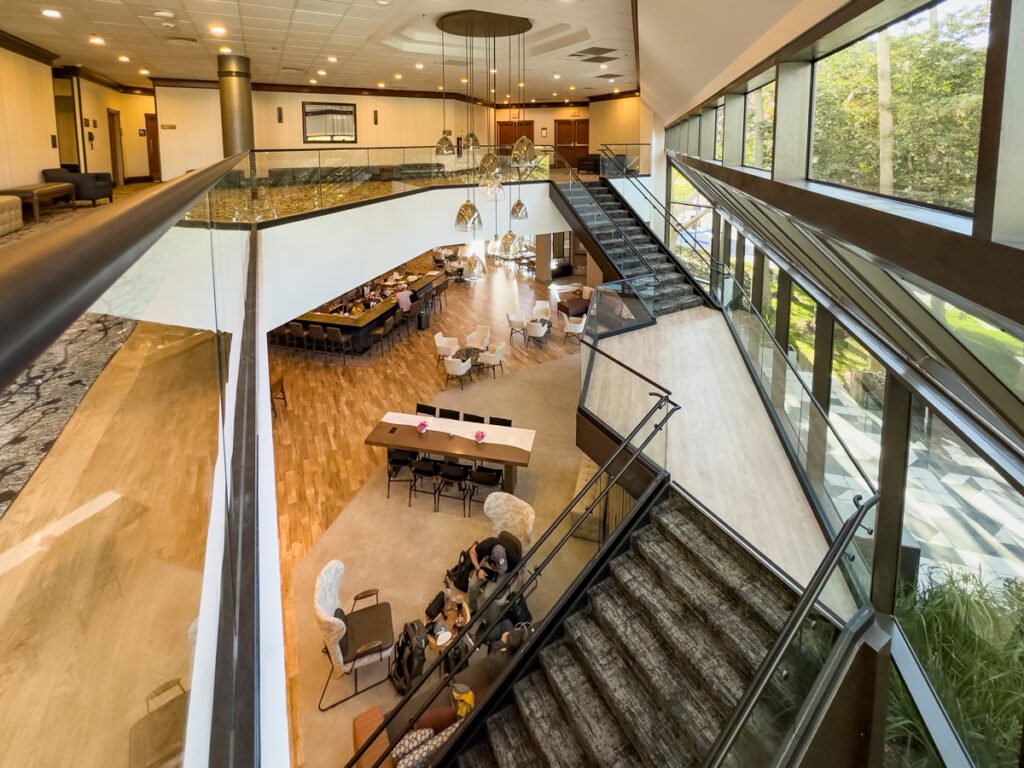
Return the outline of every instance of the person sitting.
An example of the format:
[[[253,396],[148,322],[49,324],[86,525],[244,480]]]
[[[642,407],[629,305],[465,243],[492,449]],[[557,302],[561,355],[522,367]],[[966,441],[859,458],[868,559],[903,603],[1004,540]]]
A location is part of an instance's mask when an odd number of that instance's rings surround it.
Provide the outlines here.
[[[483,641],[488,647],[488,653],[496,653],[505,652],[511,655],[515,654],[525,641],[527,636],[527,629],[522,627],[516,628],[510,619],[503,619],[487,631]]]
[[[407,287],[396,294],[396,298],[399,308],[404,312],[410,311],[412,302],[412,293]]]
[[[500,582],[507,573],[510,565],[508,553],[498,537],[490,537],[475,543],[467,550],[474,569],[469,579],[468,594],[469,610],[473,613],[477,612],[479,594],[488,582]],[[516,553],[516,561],[511,563],[513,568],[518,562],[518,553]]]

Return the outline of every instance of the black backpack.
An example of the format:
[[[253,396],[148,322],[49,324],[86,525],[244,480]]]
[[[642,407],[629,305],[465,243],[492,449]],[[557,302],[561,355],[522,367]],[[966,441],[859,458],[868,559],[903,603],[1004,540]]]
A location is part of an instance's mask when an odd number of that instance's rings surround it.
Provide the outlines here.
[[[461,554],[458,563],[446,572],[445,583],[463,592],[468,591],[470,577],[474,570],[474,567],[468,552],[464,550]]]
[[[395,645],[395,653],[389,676],[398,694],[403,695],[416,685],[421,677],[425,661],[425,649],[427,642],[425,627],[419,619],[405,624],[402,632]]]

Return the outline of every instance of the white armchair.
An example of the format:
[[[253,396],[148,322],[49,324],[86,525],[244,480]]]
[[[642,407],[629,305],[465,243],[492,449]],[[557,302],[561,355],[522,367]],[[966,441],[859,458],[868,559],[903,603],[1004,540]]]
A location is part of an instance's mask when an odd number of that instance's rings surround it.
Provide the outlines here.
[[[496,373],[495,368],[499,367],[503,370],[503,359],[505,344],[501,344],[493,349],[490,349],[480,354],[477,361],[478,365],[484,368],[489,368],[492,372],[492,378],[496,378]]]
[[[454,378],[458,380],[460,384],[460,388],[464,388],[464,378],[468,375],[472,381],[472,375],[471,371],[472,365],[472,359],[468,357],[465,361],[452,357],[445,357],[444,361],[446,373],[446,378],[445,387]]]
[[[527,339],[526,330],[526,321],[522,314],[514,314],[506,313],[510,328],[509,340],[511,342],[515,334],[518,333],[522,334],[525,343]]]
[[[532,321],[527,324],[526,330],[527,334],[527,347],[532,340],[539,344],[546,341],[545,337],[548,331],[548,325],[537,321]]]
[[[459,342],[457,338],[453,337],[446,337],[440,331],[435,334],[434,338],[437,357],[437,366],[444,359],[454,354],[459,348]]]
[[[587,319],[585,315],[577,318],[570,318],[563,312],[558,312],[563,322],[564,342],[571,336],[581,340]]]
[[[323,652],[329,656],[331,668],[318,705],[319,711],[325,711],[387,680],[387,673],[380,681],[360,690],[358,668],[383,662],[386,670],[394,651],[394,634],[390,604],[379,602],[379,590],[371,589],[361,592],[354,597],[351,610],[346,615],[341,604],[341,586],[345,573],[345,566],[341,561],[333,560],[326,564],[317,578],[314,590],[314,610],[324,641]],[[324,707],[324,697],[332,679],[338,679],[355,672],[355,692]],[[374,605],[356,610],[357,602],[373,597],[375,601]]]
[[[539,300],[535,302],[532,313],[533,320],[546,319],[550,319],[551,315],[551,309],[550,302],[545,300]]]
[[[489,327],[478,325],[473,332],[466,336],[466,346],[478,349],[486,350],[489,345]]]

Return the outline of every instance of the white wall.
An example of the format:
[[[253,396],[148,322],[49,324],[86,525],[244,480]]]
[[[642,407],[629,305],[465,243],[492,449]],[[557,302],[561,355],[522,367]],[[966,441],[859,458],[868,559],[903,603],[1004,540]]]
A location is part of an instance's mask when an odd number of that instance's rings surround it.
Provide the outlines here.
[[[156,106],[159,131],[162,177],[167,180],[177,177],[189,170],[205,167],[224,158],[220,116],[219,92],[214,89],[176,88],[156,87]]]
[[[88,172],[112,172],[107,109],[118,111],[120,115],[125,177],[141,177],[150,175],[145,137],[139,137],[138,130],[145,128],[145,113],[155,113],[154,97],[144,95],[124,94],[80,78],[78,82],[81,93],[81,113],[78,117],[80,122],[82,118],[90,119],[90,126],[87,130],[95,134],[93,143],[85,142]],[[92,128],[92,120],[96,120],[96,127]]]
[[[592,152],[599,151],[601,144],[632,143],[650,143],[652,131],[652,113],[642,102],[640,97],[624,98],[593,102],[590,106],[590,143]]]
[[[0,188],[41,182],[41,169],[58,167],[60,163],[58,149],[51,146],[51,136],[56,136],[56,121],[51,67],[0,48],[0,142]]]
[[[528,108],[519,112],[519,119],[534,122],[534,143],[539,144],[554,144],[554,120],[583,119],[589,119],[590,113],[589,107]],[[498,121],[512,121],[511,111],[507,109],[498,109]],[[542,128],[546,128],[548,136],[542,136]]]
[[[455,212],[467,195],[466,188],[442,188],[423,192],[266,229],[261,232],[263,303],[260,316],[263,331],[270,330],[379,275],[391,270],[434,246],[468,241],[467,234],[456,231],[453,226]],[[513,229],[520,234],[534,235],[568,230],[569,226],[550,200],[548,183],[524,184],[520,190],[529,212],[529,220],[514,222]],[[510,200],[499,202],[497,227],[494,220],[494,203],[487,204],[480,194],[476,199],[484,221],[476,239],[489,238],[496,232],[502,235],[508,228],[507,214]],[[395,226],[395,222],[406,222],[407,226]]]

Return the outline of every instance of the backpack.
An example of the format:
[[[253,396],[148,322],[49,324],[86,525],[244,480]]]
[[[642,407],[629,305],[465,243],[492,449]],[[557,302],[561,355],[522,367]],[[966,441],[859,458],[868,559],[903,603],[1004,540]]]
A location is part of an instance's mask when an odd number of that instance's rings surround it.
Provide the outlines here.
[[[425,661],[425,649],[427,642],[425,627],[420,620],[406,623],[395,645],[395,653],[389,676],[398,694],[403,695],[416,685],[421,677]]]
[[[459,560],[456,565],[446,572],[445,582],[455,588],[464,592],[468,591],[470,577],[474,570],[474,567],[467,551],[464,550],[460,555]]]

